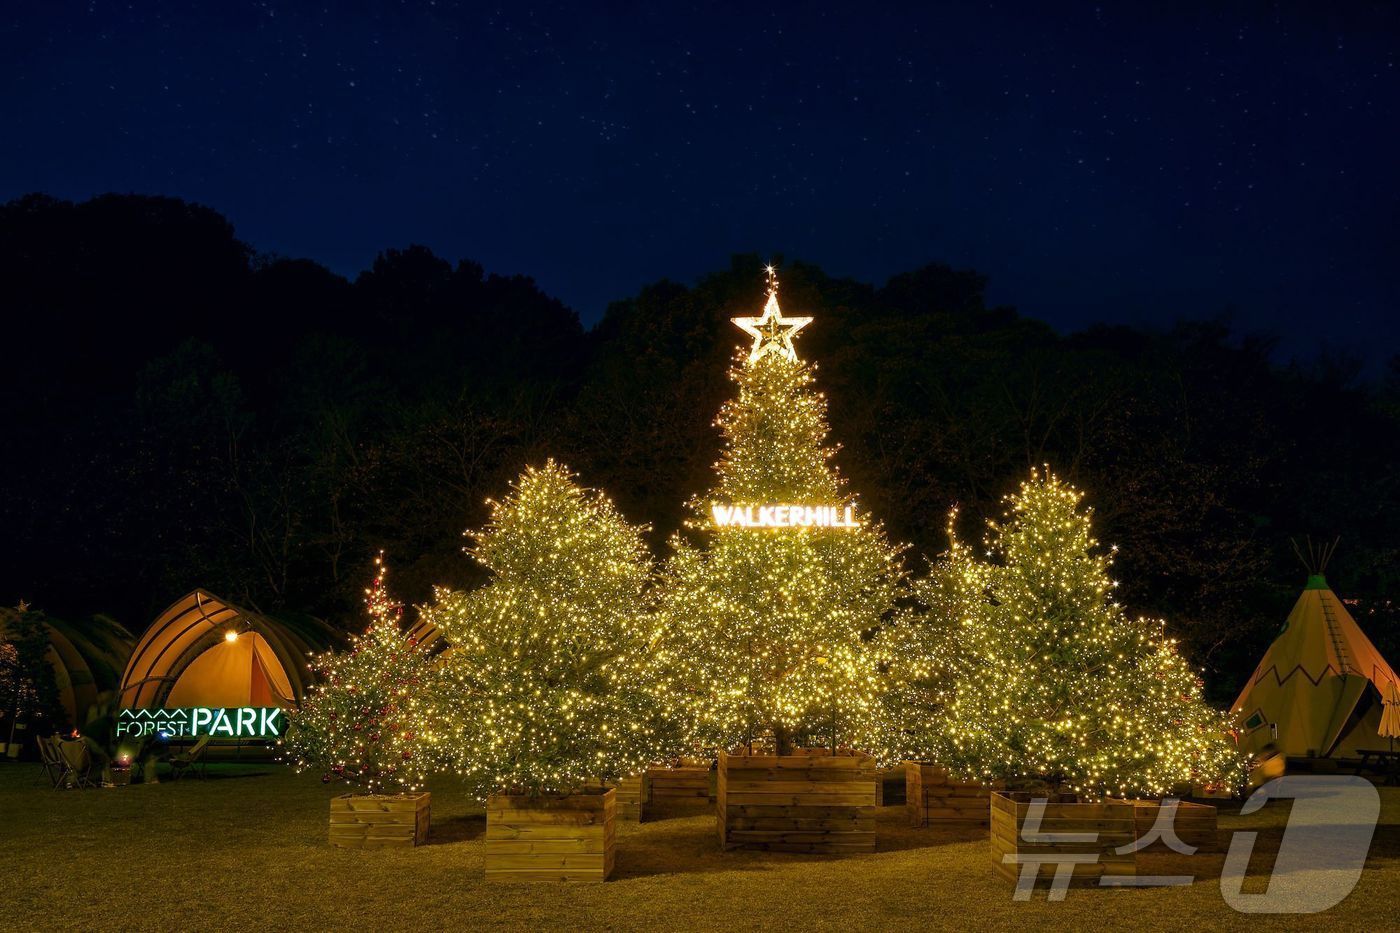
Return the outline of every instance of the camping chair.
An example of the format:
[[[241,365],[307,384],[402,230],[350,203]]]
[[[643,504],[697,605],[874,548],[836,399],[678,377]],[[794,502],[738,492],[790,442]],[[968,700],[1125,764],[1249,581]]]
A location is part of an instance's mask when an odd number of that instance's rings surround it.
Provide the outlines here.
[[[87,787],[97,786],[91,778],[93,760],[86,742],[80,738],[72,740],[56,740],[59,752],[68,770],[65,779],[66,786]]]
[[[172,769],[172,778],[177,781],[186,773],[198,767],[198,772],[201,778],[207,777],[207,765],[205,757],[205,751],[211,740],[211,735],[200,735],[194,745],[184,751],[171,755],[168,761]]]
[[[66,762],[57,747],[57,738],[39,735],[35,737],[39,748],[41,762],[46,775],[50,780],[54,789],[60,788],[65,782],[70,770]]]

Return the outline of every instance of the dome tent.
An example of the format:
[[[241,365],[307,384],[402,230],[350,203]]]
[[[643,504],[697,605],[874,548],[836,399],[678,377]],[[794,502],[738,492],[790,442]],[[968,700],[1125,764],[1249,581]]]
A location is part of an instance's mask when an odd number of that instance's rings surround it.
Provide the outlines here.
[[[247,610],[198,588],[168,607],[142,635],[127,665],[121,683],[120,706],[132,709],[155,709],[184,707],[287,707],[299,701],[310,683],[308,664],[313,654],[336,645],[341,639],[321,621],[305,616],[269,616]]]
[[[134,642],[132,635],[118,623],[106,616],[96,615],[79,624],[55,618],[22,606],[10,609],[0,609],[0,642],[9,643],[24,638],[26,626],[34,625],[45,640],[44,657],[53,673],[54,700],[59,708],[50,712],[55,715],[60,712],[66,721],[50,723],[53,728],[82,726],[99,695],[117,687]]]

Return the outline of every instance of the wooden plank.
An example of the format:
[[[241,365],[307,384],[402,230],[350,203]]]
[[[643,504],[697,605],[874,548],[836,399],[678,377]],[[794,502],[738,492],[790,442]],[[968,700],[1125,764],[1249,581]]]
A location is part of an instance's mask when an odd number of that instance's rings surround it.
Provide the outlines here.
[[[1136,834],[1136,822],[1131,808],[1119,802],[1087,803],[1083,804],[1049,803],[1037,832],[1050,835],[1049,839],[1037,837],[1035,841],[1025,840],[1024,826],[1028,801],[1014,800],[1001,793],[993,793],[990,805],[990,851],[998,875],[1009,880],[1019,878],[1021,864],[1004,864],[1004,857],[1034,857],[1045,860],[1036,871],[1037,878],[1052,878],[1063,862],[1057,862],[1056,856],[1092,854],[1096,862],[1073,865],[1071,879],[1072,884],[1092,883],[1105,874],[1123,876],[1136,874],[1136,852],[1120,853],[1114,850],[1129,845]],[[1052,834],[1087,833],[1095,836],[1090,841],[1055,840]]]
[[[814,793],[821,794],[834,794],[867,793],[866,789],[859,783],[849,781],[833,782],[829,781],[773,780],[742,780],[736,781],[731,778],[727,784],[728,794],[781,794],[785,795]],[[875,790],[874,782],[871,782],[868,792],[873,798]]]
[[[866,770],[873,774],[875,770],[874,759],[868,758],[818,756],[804,757],[749,756],[726,756],[732,768],[791,771],[800,771],[814,769],[849,770],[853,771]]]
[[[853,815],[859,818],[875,818],[878,812],[878,807],[871,805],[853,807],[845,806],[820,806],[806,805],[802,806],[770,805],[730,805],[724,809],[729,817],[748,817],[769,818],[789,815],[796,818],[837,818],[848,815]]]
[[[492,797],[488,799],[485,862],[487,880],[498,881],[552,881],[557,882],[602,881],[611,873],[615,860],[616,791],[610,789],[603,794],[589,793],[567,797],[523,798]]]
[[[873,787],[868,791],[853,793],[814,793],[778,794],[732,793],[726,795],[726,802],[729,806],[766,805],[796,806],[874,806],[876,802]]]
[[[331,800],[331,811],[370,812],[378,811],[393,812],[414,811],[428,805],[430,795],[426,794],[412,795],[342,795]]]
[[[503,809],[487,805],[486,811],[488,820],[494,816],[496,819],[512,823],[526,823],[533,822],[584,825],[600,823],[604,821],[606,815],[603,811],[563,810],[551,810],[533,811],[517,808]]]
[[[979,798],[986,801],[990,795],[990,789],[983,786],[971,784],[943,784],[930,786],[924,784],[924,794],[928,797],[951,798]]]
[[[717,778],[717,831],[724,848],[828,854],[874,852],[877,803],[876,770],[872,757],[854,754],[834,756],[819,752],[783,757],[768,755],[720,756]]]
[[[910,826],[945,825],[959,823],[970,825],[984,825],[988,822],[991,808],[990,799],[992,788],[979,783],[952,778],[947,769],[929,763],[905,762],[906,788],[906,809]]]
[[[534,812],[558,810],[601,810],[609,802],[615,803],[615,791],[610,789],[604,793],[588,793],[564,795],[549,795],[537,797],[498,795],[489,796],[486,802],[487,808],[500,809],[518,809]]]
[[[381,836],[381,838],[365,838],[363,843],[355,848],[366,849],[390,849],[401,848],[412,849],[417,843],[413,841],[413,836]]]
[[[355,848],[417,845],[426,841],[430,825],[430,793],[413,795],[344,795],[331,799],[329,808],[328,843],[336,847]]]
[[[532,839],[601,838],[607,827],[604,823],[597,823],[584,826],[576,824],[565,825],[539,822],[524,822],[512,823],[497,821],[488,821],[487,831],[484,837],[490,839]]]
[[[506,839],[495,839],[491,841],[491,850],[494,863],[499,865],[499,857],[511,855],[555,855],[592,854],[603,855],[606,850],[606,840],[600,836],[593,839],[512,840]]]
[[[794,781],[826,781],[849,782],[864,780],[863,774],[860,770],[813,767],[798,769],[772,769],[741,767],[731,767],[728,771],[723,772],[724,778],[731,783],[735,781],[771,781],[775,782]],[[870,781],[874,781],[875,777],[871,774]]]

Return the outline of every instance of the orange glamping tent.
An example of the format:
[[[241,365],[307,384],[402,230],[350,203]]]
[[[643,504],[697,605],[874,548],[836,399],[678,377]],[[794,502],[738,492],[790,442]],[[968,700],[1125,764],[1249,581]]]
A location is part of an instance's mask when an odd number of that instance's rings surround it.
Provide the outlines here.
[[[340,640],[327,625],[309,617],[274,618],[246,610],[199,588],[179,600],[159,616],[140,639],[128,663],[121,684],[121,705],[128,708],[241,707],[291,706],[301,699],[311,679],[307,664],[314,653],[332,647]]]

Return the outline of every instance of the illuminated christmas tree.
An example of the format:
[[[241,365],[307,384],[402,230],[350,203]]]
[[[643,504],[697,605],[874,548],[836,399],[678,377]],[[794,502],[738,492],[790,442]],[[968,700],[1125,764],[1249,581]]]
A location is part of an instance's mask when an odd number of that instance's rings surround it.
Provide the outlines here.
[[[711,493],[692,502],[692,528],[702,532],[703,547],[677,535],[660,590],[660,610],[669,627],[666,654],[682,685],[672,696],[689,718],[697,744],[710,749],[770,742],[785,754],[793,744],[870,747],[883,683],[871,636],[891,615],[899,580],[895,551],[886,543],[881,527],[864,519],[831,461],[824,397],[813,388],[813,368],[797,358],[791,337],[812,319],[784,317],[779,309],[776,280],[770,268],[767,305],[762,316],[734,319],[753,339],[752,348],[731,372],[739,394],[724,405],[716,422],[726,440]]]
[[[426,650],[401,633],[402,605],[392,599],[386,587],[387,568],[381,555],[376,559],[373,583],[366,591],[366,606],[371,621],[366,631],[353,639],[347,651],[326,653],[313,660],[318,679],[296,710],[289,711],[287,733],[281,741],[297,770],[321,770],[323,782],[344,781],[371,793],[419,790],[427,774],[442,764],[441,750],[449,736],[450,721],[436,704],[433,682],[437,671]]]
[[[1201,680],[1180,655],[1160,620],[1131,617],[1112,596],[1111,557],[1099,551],[1081,493],[1048,473],[1033,475],[1009,501],[1006,520],[991,524],[985,546],[990,559],[982,560],[950,530],[951,548],[945,560],[915,589],[935,613],[917,665],[952,673],[951,688],[905,695],[921,702],[926,729],[913,731],[923,755],[983,778],[1065,787],[1089,795],[1159,795],[1187,782],[1226,779],[1238,774],[1239,760],[1227,735],[1227,718],[1201,700]],[[939,632],[939,614],[951,622],[951,630]],[[904,724],[920,718],[906,709]]]
[[[667,724],[656,696],[663,688],[654,652],[657,622],[646,610],[645,593],[653,567],[640,528],[628,524],[604,495],[579,488],[565,468],[550,461],[543,468],[526,470],[504,501],[492,503],[491,520],[469,553],[490,573],[489,583],[469,593],[440,589],[425,614],[452,647],[444,656],[444,701],[456,706],[459,723],[457,766],[482,796],[499,793],[534,796],[570,792],[590,783],[639,773],[646,764],[671,753]]]

